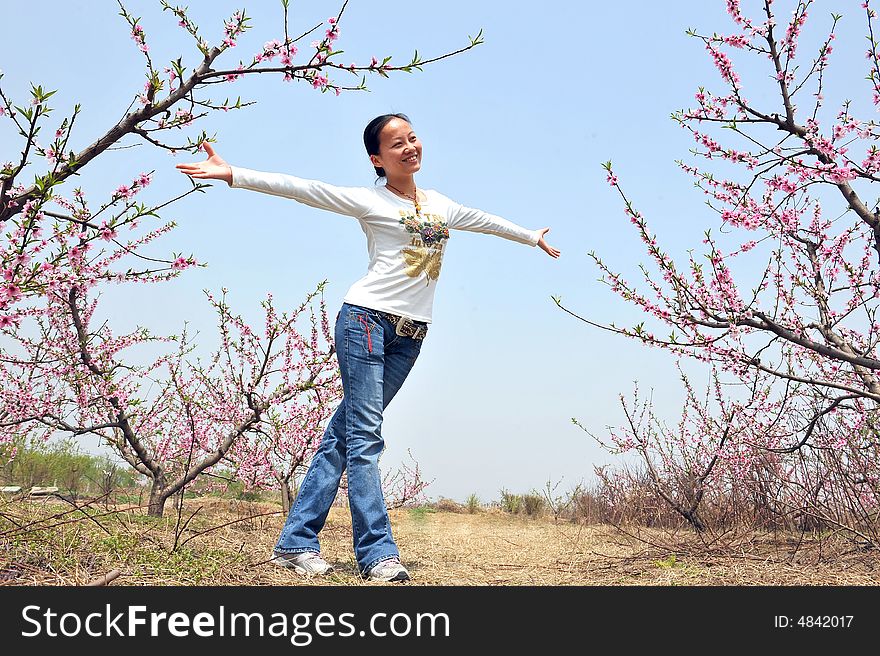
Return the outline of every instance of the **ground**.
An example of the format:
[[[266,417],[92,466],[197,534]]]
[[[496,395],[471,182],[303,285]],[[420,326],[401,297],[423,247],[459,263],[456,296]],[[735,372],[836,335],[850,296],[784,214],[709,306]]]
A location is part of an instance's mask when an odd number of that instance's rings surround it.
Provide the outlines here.
[[[540,585],[880,585],[880,558],[875,550],[865,550],[838,534],[809,537],[731,533],[701,539],[685,529],[676,532],[633,527],[589,526],[544,516],[535,518],[486,509],[472,514],[423,507],[391,510],[392,530],[412,579],[407,585]],[[0,585],[81,585],[117,568],[122,573],[113,584],[138,585],[394,585],[364,582],[358,575],[352,551],[350,517],[346,508],[333,508],[321,538],[322,554],[335,568],[334,575],[308,581],[268,561],[284,518],[277,504],[204,498],[187,500],[180,518],[170,504],[163,519],[146,517],[140,510],[92,505],[85,514],[60,500],[0,503]]]

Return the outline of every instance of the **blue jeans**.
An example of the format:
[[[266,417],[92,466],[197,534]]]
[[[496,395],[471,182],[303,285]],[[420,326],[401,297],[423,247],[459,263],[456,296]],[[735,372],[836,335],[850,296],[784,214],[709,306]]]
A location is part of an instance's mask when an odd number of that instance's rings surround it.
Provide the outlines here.
[[[336,319],[334,338],[343,386],[343,399],[329,422],[278,540],[275,551],[282,553],[320,551],[318,534],[324,525],[344,471],[348,470],[348,496],[352,520],[353,546],[359,568],[364,574],[377,562],[390,557],[400,557],[393,538],[382,490],[378,461],[384,446],[381,430],[384,410],[401,387],[419,354],[422,342],[411,337],[397,335],[394,324],[373,309],[344,303]]]

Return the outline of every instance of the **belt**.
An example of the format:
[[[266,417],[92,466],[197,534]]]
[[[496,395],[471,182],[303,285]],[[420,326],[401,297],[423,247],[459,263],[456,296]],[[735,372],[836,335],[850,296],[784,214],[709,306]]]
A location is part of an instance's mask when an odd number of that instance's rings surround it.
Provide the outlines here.
[[[415,321],[406,317],[382,311],[378,311],[379,314],[395,325],[397,335],[402,336],[407,336],[417,340],[422,340],[426,336],[428,329],[427,324]]]

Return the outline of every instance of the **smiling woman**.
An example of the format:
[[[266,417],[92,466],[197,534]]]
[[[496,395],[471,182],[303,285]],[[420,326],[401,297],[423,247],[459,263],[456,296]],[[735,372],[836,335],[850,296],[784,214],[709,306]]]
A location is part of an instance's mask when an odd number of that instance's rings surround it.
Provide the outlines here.
[[[348,469],[348,493],[352,520],[354,553],[364,578],[381,581],[404,581],[411,577],[399,558],[381,488],[378,459],[385,446],[381,431],[384,410],[400,389],[418,357],[431,320],[435,287],[440,275],[443,253],[451,229],[487,233],[540,248],[555,259],[561,254],[543,239],[549,228],[529,230],[500,217],[463,206],[432,190],[418,190],[413,176],[421,169],[423,147],[405,114],[387,114],[374,118],[364,130],[364,145],[377,174],[386,184],[367,188],[346,188],[284,174],[259,172],[227,164],[206,142],[207,161],[177,165],[178,170],[194,178],[223,180],[231,186],[291,198],[305,204],[356,218],[366,236],[370,262],[367,274],[350,287],[335,323],[335,344],[345,395],[328,425],[276,545],[273,562],[307,576],[326,574],[333,569],[320,555],[318,535],[324,525],[344,471]]]
[[[411,125],[409,118],[404,114],[386,114],[375,118],[366,127],[364,133],[364,144],[376,171],[377,176],[386,178],[386,185],[404,197],[414,198],[391,186],[391,182],[409,176],[410,179],[421,168],[422,145]],[[390,167],[391,175],[386,171],[385,159]],[[383,132],[384,136],[385,152],[382,152]],[[402,166],[396,166],[394,162],[399,162]]]

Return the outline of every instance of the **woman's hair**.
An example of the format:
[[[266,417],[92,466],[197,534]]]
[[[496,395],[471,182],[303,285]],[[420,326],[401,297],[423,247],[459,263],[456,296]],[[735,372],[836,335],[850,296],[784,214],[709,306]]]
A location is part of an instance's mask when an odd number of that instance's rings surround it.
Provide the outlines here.
[[[396,118],[402,119],[411,124],[410,118],[402,113],[380,115],[369,122],[364,131],[364,145],[369,155],[379,155],[380,133],[387,123]],[[373,166],[378,177],[385,177],[385,173],[384,168]]]

